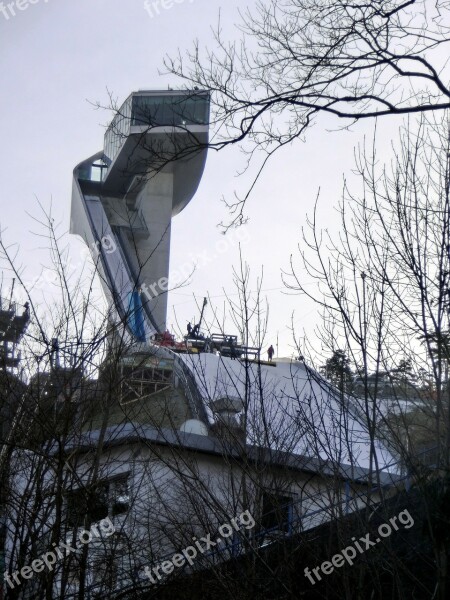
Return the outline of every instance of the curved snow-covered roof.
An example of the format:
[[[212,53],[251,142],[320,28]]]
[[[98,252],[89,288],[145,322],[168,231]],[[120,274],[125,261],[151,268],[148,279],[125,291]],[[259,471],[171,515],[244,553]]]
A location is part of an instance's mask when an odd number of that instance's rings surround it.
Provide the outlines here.
[[[364,422],[364,416],[360,413],[319,375],[303,363],[294,361],[282,361],[269,365],[231,359],[207,353],[196,355],[180,355],[195,377],[210,423],[215,422],[211,402],[224,397],[239,397],[245,405],[247,444],[269,448],[307,457],[318,458],[338,464],[393,473],[398,472],[393,456],[379,440],[375,439],[372,446],[368,429]]]

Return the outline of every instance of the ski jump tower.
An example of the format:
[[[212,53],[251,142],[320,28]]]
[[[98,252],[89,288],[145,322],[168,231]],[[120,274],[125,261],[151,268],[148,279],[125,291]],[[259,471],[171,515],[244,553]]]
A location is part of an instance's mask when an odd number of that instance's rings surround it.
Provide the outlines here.
[[[129,340],[139,342],[150,342],[154,334],[165,331],[166,323],[170,246],[171,219],[187,205],[195,193],[201,179],[206,159],[209,129],[209,92],[196,91],[140,91],[131,94],[117,112],[105,134],[104,149],[81,163],[74,169],[70,229],[71,233],[80,235],[86,243],[99,270],[104,290],[116,321],[123,324]]]

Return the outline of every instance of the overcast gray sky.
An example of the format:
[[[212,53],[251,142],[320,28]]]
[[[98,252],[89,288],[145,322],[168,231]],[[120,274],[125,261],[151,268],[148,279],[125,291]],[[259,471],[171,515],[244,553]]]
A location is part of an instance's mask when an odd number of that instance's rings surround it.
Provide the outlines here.
[[[15,0],[15,17],[5,8],[0,14],[0,56],[2,79],[0,116],[1,146],[0,150],[1,214],[0,221],[5,241],[20,244],[19,259],[26,269],[25,280],[33,280],[49,260],[44,241],[31,234],[38,229],[29,215],[38,215],[38,199],[46,208],[52,203],[55,220],[61,223],[61,231],[69,231],[72,170],[75,165],[103,147],[104,127],[112,116],[106,111],[94,110],[92,102],[108,103],[107,88],[121,101],[138,88],[159,89],[178,86],[176,80],[160,75],[163,56],[186,48],[198,37],[203,48],[213,44],[211,28],[216,25],[220,9],[225,33],[231,38],[237,35],[234,25],[239,21],[238,7],[245,8],[245,2],[233,0],[183,0],[151,16],[145,9],[143,0],[36,0],[34,4]],[[250,266],[255,280],[264,267],[264,289],[270,304],[268,345],[275,342],[279,333],[280,355],[291,355],[290,317],[293,312],[297,335],[305,329],[310,332],[317,318],[314,306],[301,297],[284,294],[280,270],[288,268],[290,255],[296,252],[306,214],[311,212],[319,186],[321,190],[320,216],[324,227],[336,228],[335,206],[340,196],[343,174],[349,172],[353,164],[353,147],[370,133],[372,125],[368,123],[354,128],[352,132],[331,132],[338,124],[323,120],[308,133],[307,140],[283,150],[269,166],[256,188],[248,207],[248,242],[243,244],[243,254]],[[221,196],[231,199],[234,189],[245,189],[245,179],[236,179],[236,172],[243,166],[243,156],[234,148],[221,153],[210,153],[201,185],[190,205],[173,220],[171,268],[175,269],[193,257],[209,256],[207,265],[202,258],[189,286],[170,293],[168,323],[175,324],[176,318],[183,328],[188,320],[198,315],[193,298],[209,294],[220,310],[224,301],[224,289],[232,295],[232,265],[238,266],[238,244],[230,240],[225,243],[216,224],[228,217]],[[81,243],[70,235],[70,252],[75,263],[80,260]],[[384,130],[386,153],[389,146],[389,132],[395,131],[396,123],[392,118]]]

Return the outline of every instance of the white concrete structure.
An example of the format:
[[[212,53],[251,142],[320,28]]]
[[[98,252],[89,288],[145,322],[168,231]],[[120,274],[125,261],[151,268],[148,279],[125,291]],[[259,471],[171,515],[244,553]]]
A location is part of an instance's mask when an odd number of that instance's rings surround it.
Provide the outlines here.
[[[390,472],[395,459],[379,441],[372,443],[362,414],[347,402],[343,402],[322,377],[301,363],[283,362],[265,366],[204,353],[200,355],[182,355],[153,344],[152,336],[166,328],[166,296],[170,249],[170,225],[172,216],[184,208],[195,193],[203,170],[208,140],[209,95],[201,91],[180,91],[154,92],[145,91],[132,93],[120,109],[106,132],[104,151],[83,162],[75,169],[72,203],[71,231],[83,236],[98,262],[106,294],[134,345],[128,360],[136,353],[153,362],[166,361],[173,365],[173,387],[177,388],[186,420],[199,422],[193,429],[191,424],[184,427],[183,431],[207,430],[209,435],[215,435],[225,419],[228,424],[246,419],[243,435],[247,444],[288,452],[292,455],[330,461],[337,465],[352,479],[358,470]],[[240,407],[234,417],[222,400]],[[181,425],[174,419],[171,426],[177,428]],[[139,405],[145,413],[145,401]]]
[[[118,111],[105,135],[104,150],[79,164],[74,171],[70,233],[78,234],[85,240],[100,271],[103,287],[111,305],[116,309],[118,318],[127,324],[128,331],[135,340],[149,341],[154,333],[164,331],[166,327],[167,297],[169,267],[171,219],[189,203],[198,187],[206,159],[209,125],[209,94],[201,91],[139,91],[131,94]]]

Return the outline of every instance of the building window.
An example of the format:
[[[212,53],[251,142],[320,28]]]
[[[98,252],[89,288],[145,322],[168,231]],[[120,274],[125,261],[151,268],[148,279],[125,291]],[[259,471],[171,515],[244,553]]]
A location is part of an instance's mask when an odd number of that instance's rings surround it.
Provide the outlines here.
[[[189,96],[184,95],[158,96],[151,95],[151,96],[140,95],[133,97],[132,114],[131,126],[147,126],[151,127],[160,126],[185,126],[198,124],[205,125],[209,123],[209,99],[207,95],[203,94],[196,94],[192,92]]]
[[[123,514],[128,512],[130,500],[128,478],[117,480],[109,484],[110,491],[111,507],[111,512],[112,516]]]
[[[67,494],[67,513],[68,523],[70,527],[83,527],[86,517],[89,522],[94,522],[99,521],[108,517],[113,517],[128,512],[130,501],[128,475],[107,481],[103,481],[91,486],[82,488],[72,491]]]
[[[261,526],[263,530],[279,532],[289,534],[292,530],[294,506],[293,507],[294,500],[292,496],[281,495],[274,492],[267,492],[263,494]]]

